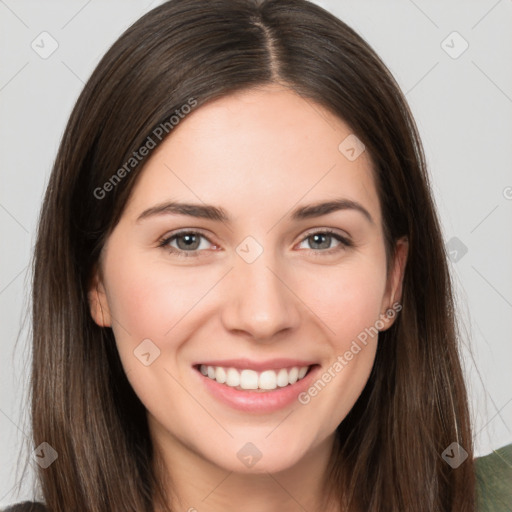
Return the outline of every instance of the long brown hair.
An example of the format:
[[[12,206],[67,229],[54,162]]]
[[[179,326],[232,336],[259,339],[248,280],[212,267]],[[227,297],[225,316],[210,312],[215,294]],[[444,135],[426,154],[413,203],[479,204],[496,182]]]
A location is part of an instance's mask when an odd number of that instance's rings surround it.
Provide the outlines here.
[[[459,359],[451,285],[443,241],[430,190],[422,146],[409,108],[393,77],[372,49],[350,27],[323,9],[305,0],[171,0],[145,14],[114,43],[90,77],[69,119],[51,175],[41,212],[33,268],[33,358],[31,388],[31,406],[34,447],[45,441],[57,451],[58,459],[46,469],[37,468],[45,503],[52,512],[84,511],[99,512],[153,511],[156,501],[167,497],[155,471],[158,454],[152,448],[144,408],[124,374],[111,329],[98,327],[91,318],[87,294],[91,274],[105,241],[119,219],[134,184],[150,154],[140,156],[139,150],[151,137],[156,147],[164,138],[155,137],[156,128],[166,126],[162,135],[172,134],[171,117],[193,102],[198,106],[235,91],[277,81],[325,107],[344,120],[363,143],[372,159],[382,214],[389,263],[393,257],[396,240],[405,235],[410,243],[402,296],[403,311],[389,330],[380,334],[375,363],[367,385],[345,420],[338,427],[325,490],[346,510],[437,512],[441,511],[474,512],[472,444],[466,392]],[[456,470],[443,460],[442,452],[455,441],[470,455]]]

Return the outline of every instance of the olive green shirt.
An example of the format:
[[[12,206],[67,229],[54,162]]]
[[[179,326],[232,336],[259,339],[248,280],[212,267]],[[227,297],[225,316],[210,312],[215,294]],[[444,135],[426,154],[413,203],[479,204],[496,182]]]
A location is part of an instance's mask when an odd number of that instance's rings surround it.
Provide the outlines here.
[[[481,457],[475,459],[477,484],[478,512],[512,512],[512,443],[499,449],[495,450],[488,455]]]

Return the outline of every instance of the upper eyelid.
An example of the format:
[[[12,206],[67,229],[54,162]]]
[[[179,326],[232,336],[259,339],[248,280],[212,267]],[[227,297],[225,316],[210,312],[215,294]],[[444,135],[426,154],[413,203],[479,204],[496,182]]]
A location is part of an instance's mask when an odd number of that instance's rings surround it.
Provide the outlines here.
[[[167,234],[160,238],[158,243],[159,245],[168,244],[172,240],[173,240],[181,235],[191,234],[195,234],[199,235],[209,241],[211,244],[216,245],[210,238],[210,237],[200,230],[196,228],[192,229],[184,229],[174,232]],[[192,252],[194,251],[189,251]]]
[[[303,240],[312,234],[319,233],[323,233],[336,234],[343,238],[351,239],[351,236],[345,231],[338,228],[334,228],[324,227],[322,228],[312,228],[306,231],[301,240]]]
[[[301,243],[314,234],[319,233],[326,233],[339,236],[343,240],[351,241],[351,236],[342,230],[339,230],[335,228],[321,227],[319,228],[311,228],[303,234],[298,243]],[[218,245],[209,238],[200,228],[184,228],[165,236],[160,239],[161,244],[168,244],[170,240],[185,234],[197,234],[205,238],[210,243],[213,245]],[[199,252],[197,249],[189,252]]]

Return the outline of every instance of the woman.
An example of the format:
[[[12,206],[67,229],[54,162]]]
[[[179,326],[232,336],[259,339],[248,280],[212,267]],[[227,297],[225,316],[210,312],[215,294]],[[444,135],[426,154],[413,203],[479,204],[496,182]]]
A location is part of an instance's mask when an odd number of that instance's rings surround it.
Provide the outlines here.
[[[474,461],[466,392],[460,365],[449,275],[438,219],[433,205],[421,144],[407,104],[392,76],[368,45],[340,20],[306,0],[171,0],[142,17],[109,50],[87,83],[69,120],[49,183],[41,215],[34,262],[32,410],[35,456],[40,458],[39,478],[47,510],[134,511],[195,510],[464,511],[476,511]]]

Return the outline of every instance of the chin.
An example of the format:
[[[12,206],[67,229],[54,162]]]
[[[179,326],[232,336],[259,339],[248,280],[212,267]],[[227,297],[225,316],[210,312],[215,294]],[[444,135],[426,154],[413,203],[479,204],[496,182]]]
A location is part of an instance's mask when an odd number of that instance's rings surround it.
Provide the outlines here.
[[[277,473],[288,470],[298,464],[307,454],[307,450],[298,450],[298,443],[289,442],[285,444],[279,441],[279,446],[275,446],[268,438],[260,443],[256,440],[252,441],[235,441],[229,446],[219,446],[220,453],[213,453],[211,458],[205,454],[210,461],[226,470],[241,474],[256,474]],[[229,456],[231,452],[234,456]]]

